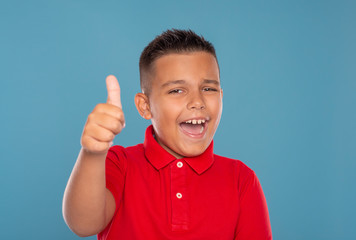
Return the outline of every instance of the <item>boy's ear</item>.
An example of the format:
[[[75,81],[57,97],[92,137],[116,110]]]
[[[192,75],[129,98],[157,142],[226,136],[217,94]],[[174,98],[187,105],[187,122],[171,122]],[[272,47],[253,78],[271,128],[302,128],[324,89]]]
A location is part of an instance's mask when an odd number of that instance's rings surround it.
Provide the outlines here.
[[[148,95],[146,95],[142,93],[137,93],[135,96],[135,104],[138,111],[140,115],[144,118],[148,120],[152,118],[152,114],[151,113],[149,104],[149,100],[147,96]]]

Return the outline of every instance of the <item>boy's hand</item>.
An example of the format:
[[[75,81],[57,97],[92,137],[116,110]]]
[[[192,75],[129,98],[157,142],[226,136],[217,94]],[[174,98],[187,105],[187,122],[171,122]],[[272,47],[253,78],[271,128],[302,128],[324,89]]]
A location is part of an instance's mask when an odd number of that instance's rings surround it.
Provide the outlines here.
[[[121,103],[120,94],[120,87],[118,82],[115,76],[109,75],[106,79],[106,83],[108,94],[107,103],[98,104],[94,109],[89,115],[86,123],[84,127],[83,133],[81,139],[81,144],[84,150],[88,152],[95,153],[106,153],[112,144],[114,138],[125,126],[125,121]]]

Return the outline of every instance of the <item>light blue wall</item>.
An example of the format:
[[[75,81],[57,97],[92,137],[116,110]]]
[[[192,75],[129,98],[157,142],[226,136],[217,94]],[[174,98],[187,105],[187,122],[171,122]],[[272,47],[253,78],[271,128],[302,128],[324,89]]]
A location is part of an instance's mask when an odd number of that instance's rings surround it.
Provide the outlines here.
[[[264,189],[269,208],[274,239],[356,239],[355,217],[356,184],[356,110],[356,1],[319,0],[297,1],[197,1],[78,1],[2,1],[0,5],[0,161],[0,239],[79,239],[66,226],[60,213],[63,192],[80,147],[80,137],[87,116],[96,104],[106,101],[105,76],[114,73],[120,82],[127,127],[115,140],[116,144],[127,146],[142,142],[144,130],[149,123],[139,117],[134,106],[133,97],[139,89],[138,58],[145,45],[157,35],[168,28],[190,28],[203,35],[215,45],[220,63],[222,84],[224,89],[224,109],[221,123],[215,138],[215,153],[242,160],[257,173]]]

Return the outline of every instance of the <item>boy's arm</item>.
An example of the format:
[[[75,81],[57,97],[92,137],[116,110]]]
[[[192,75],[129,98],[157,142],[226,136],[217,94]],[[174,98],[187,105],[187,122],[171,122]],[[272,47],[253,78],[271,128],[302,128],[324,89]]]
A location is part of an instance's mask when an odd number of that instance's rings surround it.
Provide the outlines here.
[[[251,171],[246,178],[242,185],[242,189],[240,197],[240,213],[238,225],[236,232],[235,239],[242,240],[258,240],[256,239],[272,240],[272,234],[267,205],[265,197],[260,183],[255,173]]]
[[[88,236],[96,234],[102,231],[112,219],[116,208],[114,198],[110,191],[106,188],[105,171],[105,161],[108,150],[112,144],[114,138],[122,129],[125,125],[124,115],[123,115],[120,97],[120,88],[115,76],[108,76],[106,80],[108,95],[107,103],[97,105],[89,116],[85,125],[81,139],[82,148],[67,184],[63,200],[63,215],[66,222],[70,229],[79,236]]]

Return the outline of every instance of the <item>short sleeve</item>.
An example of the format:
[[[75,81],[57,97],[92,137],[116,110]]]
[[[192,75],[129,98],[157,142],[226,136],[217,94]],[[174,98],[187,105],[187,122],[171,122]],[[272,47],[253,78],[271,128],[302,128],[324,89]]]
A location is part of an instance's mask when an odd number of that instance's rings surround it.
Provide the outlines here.
[[[239,183],[238,187],[239,189],[240,209],[240,213],[236,230],[235,240],[272,240],[272,233],[270,223],[268,210],[266,200],[260,183],[255,173],[250,169],[246,166],[243,166],[241,171],[239,175]]]
[[[124,188],[125,177],[127,165],[127,160],[124,147],[118,146],[114,146],[109,149],[106,159],[106,167],[105,171],[106,177],[106,187],[113,195],[115,199],[116,207],[116,211],[120,205]]]

